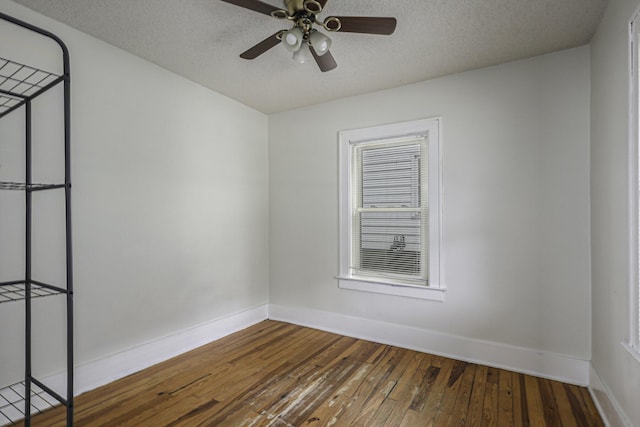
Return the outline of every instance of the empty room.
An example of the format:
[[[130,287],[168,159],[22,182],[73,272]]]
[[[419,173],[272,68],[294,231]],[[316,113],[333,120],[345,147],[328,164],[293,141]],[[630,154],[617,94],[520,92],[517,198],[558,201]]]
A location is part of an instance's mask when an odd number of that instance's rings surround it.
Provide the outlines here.
[[[21,0],[0,0],[0,426],[603,426],[640,427],[640,0]]]

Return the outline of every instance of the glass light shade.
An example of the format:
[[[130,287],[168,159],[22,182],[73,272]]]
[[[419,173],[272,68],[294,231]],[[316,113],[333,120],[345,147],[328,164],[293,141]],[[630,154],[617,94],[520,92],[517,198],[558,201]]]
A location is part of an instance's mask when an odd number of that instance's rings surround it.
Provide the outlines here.
[[[317,55],[321,56],[328,52],[331,46],[331,39],[325,35],[318,31],[314,31],[309,37],[309,41],[317,54]]]
[[[303,34],[300,28],[296,27],[286,32],[285,32],[282,38],[282,42],[286,49],[292,52],[297,52],[302,44],[303,40]]]
[[[311,55],[308,45],[305,43],[300,46],[300,47],[293,55],[293,59],[297,62],[302,64],[309,60]]]

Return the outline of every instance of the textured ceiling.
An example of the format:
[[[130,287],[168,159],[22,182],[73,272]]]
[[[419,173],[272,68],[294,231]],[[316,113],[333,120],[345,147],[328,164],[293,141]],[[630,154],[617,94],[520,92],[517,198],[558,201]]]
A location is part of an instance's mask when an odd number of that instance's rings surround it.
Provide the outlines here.
[[[399,23],[393,36],[332,33],[332,53],[338,64],[338,69],[322,74],[313,61],[302,64],[293,63],[289,52],[279,45],[252,61],[239,58],[240,53],[288,24],[270,17],[217,0],[15,0],[15,1],[150,61],[263,112],[272,113],[339,98],[397,86],[582,45],[589,42],[609,0],[329,0],[319,19],[333,15],[354,16],[394,16]],[[262,0],[275,6],[283,7],[279,0]]]

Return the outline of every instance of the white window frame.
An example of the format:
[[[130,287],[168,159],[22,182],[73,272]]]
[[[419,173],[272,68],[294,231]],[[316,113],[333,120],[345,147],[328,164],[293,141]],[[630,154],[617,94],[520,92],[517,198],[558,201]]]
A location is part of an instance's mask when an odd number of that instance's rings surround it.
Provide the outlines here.
[[[629,187],[629,260],[630,314],[628,342],[623,342],[623,346],[640,362],[640,199],[640,114],[640,8],[629,22],[629,86],[630,90],[629,103]]]
[[[339,267],[338,288],[439,301],[444,301],[446,288],[443,283],[441,247],[442,243],[441,217],[442,207],[441,199],[442,191],[440,137],[441,118],[430,118],[413,121],[358,129],[339,132],[339,248]],[[352,199],[351,192],[353,187],[351,170],[352,166],[352,145],[411,137],[423,136],[427,139],[428,153],[428,195],[429,217],[428,284],[413,284],[382,277],[365,277],[356,275],[351,271],[352,241]]]

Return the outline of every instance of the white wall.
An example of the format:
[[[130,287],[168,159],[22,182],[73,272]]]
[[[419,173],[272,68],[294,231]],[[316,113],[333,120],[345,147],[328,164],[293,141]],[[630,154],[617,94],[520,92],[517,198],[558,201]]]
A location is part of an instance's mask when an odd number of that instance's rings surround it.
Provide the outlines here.
[[[529,349],[584,360],[590,360],[589,173],[589,49],[584,47],[557,53],[269,116],[270,206],[270,302],[275,305],[350,316]],[[338,131],[422,118],[442,116],[444,281],[449,289],[444,303],[338,289],[335,277],[338,272]]]
[[[591,93],[591,165],[592,253],[593,305],[592,362],[593,368],[633,426],[640,426],[640,406],[637,401],[640,394],[640,366],[620,344],[628,338],[629,326],[628,199],[628,47],[628,23],[640,3],[636,0],[617,0],[610,3],[591,46],[591,70],[592,74]]]
[[[72,89],[72,151],[74,266],[76,293],[76,356],[78,365],[202,323],[268,303],[268,208],[267,117],[263,114],[7,0],[0,0],[0,11],[55,32],[68,44],[71,55]],[[2,375],[20,376],[22,369],[4,369],[7,360],[21,352],[8,350],[6,342],[20,342],[21,335],[3,326],[21,324],[18,305],[4,304],[0,307]],[[39,332],[38,347],[53,346],[44,352],[58,355],[60,347],[46,327]],[[34,48],[24,37],[2,38],[0,53],[7,44],[28,52]],[[65,365],[47,363],[39,354],[36,372],[51,373]],[[12,123],[0,128],[1,144],[18,133]],[[11,379],[0,377],[0,385]],[[42,135],[49,131],[40,127]]]
[[[281,308],[347,316],[474,341],[481,341],[584,361],[591,359],[589,232],[589,49],[585,47],[274,115],[266,116],[6,0],[0,0],[0,10],[57,32],[71,46],[73,82],[73,196],[76,287],[76,352],[79,365],[217,318],[267,303],[270,282],[270,302]],[[449,290],[443,303],[337,289],[338,242],[337,131],[441,115],[442,116],[444,273]],[[20,308],[0,309],[0,325],[13,322]],[[2,339],[19,341],[18,335],[2,328]],[[2,345],[0,355],[4,364],[9,350]],[[41,337],[46,345],[53,340],[44,330]]]

